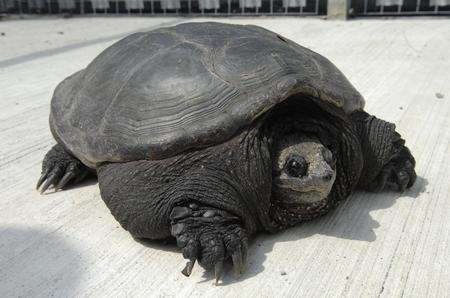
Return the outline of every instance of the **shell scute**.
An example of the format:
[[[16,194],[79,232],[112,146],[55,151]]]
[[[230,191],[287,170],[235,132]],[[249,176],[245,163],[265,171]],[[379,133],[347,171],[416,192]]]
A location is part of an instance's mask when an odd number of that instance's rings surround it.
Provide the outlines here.
[[[55,138],[84,163],[93,167],[102,162],[119,162],[143,159],[159,159],[169,157],[191,148],[202,147],[222,142],[230,138],[239,130],[293,94],[302,93],[342,108],[346,113],[364,107],[364,100],[337,68],[327,59],[268,30],[254,26],[229,25],[216,23],[188,23],[169,28],[133,34],[121,40],[104,51],[83,70],[67,78],[56,88],[52,101],[50,120],[51,128]]]

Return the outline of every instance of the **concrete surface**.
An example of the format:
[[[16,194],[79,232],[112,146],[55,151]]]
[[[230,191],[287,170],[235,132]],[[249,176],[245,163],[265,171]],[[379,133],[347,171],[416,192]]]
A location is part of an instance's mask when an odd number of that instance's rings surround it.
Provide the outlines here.
[[[450,162],[450,19],[361,20],[346,22],[288,18],[233,19],[224,21],[262,25],[327,56],[342,70],[367,99],[367,110],[385,119],[396,123],[416,158],[419,178],[414,187],[401,195],[396,193],[356,193],[331,214],[276,235],[258,235],[251,244],[248,270],[238,281],[227,275],[222,286],[212,286],[212,277],[197,266],[189,279],[179,273],[185,263],[175,247],[165,244],[136,242],[115,221],[102,201],[95,181],[87,182],[81,187],[41,196],[33,189],[39,174],[42,157],[54,142],[48,128],[49,102],[54,88],[65,77],[83,67],[101,51],[126,32],[154,26],[170,20],[147,18],[82,19],[11,22],[0,22],[0,32],[6,32],[0,41],[0,297],[81,297],[152,296],[298,297],[340,296],[353,297],[450,297]],[[57,31],[65,31],[63,36],[58,36]]]

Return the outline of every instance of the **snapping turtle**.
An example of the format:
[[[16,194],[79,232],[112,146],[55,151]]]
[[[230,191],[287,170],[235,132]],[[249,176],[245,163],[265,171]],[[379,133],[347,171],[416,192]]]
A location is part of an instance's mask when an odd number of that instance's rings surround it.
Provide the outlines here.
[[[416,179],[414,159],[394,125],[364,112],[364,100],[339,70],[326,58],[277,34],[259,27],[210,23],[188,23],[173,27],[132,34],[106,49],[85,68],[62,81],[56,89],[51,102],[50,127],[57,144],[46,154],[37,186],[44,193],[52,184],[56,190],[77,182],[91,172],[97,175],[102,198],[118,222],[135,237],[155,239],[175,238],[188,262],[182,273],[189,275],[196,260],[204,267],[215,271],[216,281],[221,277],[224,260],[230,259],[237,274],[244,269],[247,250],[248,237],[258,231],[275,232],[326,213],[356,189],[376,191],[392,188],[402,191],[412,185]]]

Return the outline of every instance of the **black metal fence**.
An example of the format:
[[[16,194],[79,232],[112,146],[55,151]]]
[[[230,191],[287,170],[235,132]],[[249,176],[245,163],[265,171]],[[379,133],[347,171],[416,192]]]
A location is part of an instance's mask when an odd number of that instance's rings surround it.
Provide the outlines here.
[[[359,16],[385,16],[408,15],[450,15],[450,0],[353,0],[351,3],[352,14]]]
[[[162,15],[186,15],[193,16],[198,15],[221,16],[244,15],[288,15],[295,16],[326,15],[328,1],[336,0],[0,0],[0,13],[15,14],[95,14],[129,14]],[[349,14],[355,16],[387,16],[410,15],[450,15],[450,0],[349,0],[350,8]],[[346,12],[345,6],[341,11]]]
[[[18,14],[135,14],[158,15],[215,15],[219,16],[242,15],[294,15],[298,16],[317,15],[325,14],[326,8],[326,0],[111,0],[4,0],[0,0],[0,9],[3,13]]]

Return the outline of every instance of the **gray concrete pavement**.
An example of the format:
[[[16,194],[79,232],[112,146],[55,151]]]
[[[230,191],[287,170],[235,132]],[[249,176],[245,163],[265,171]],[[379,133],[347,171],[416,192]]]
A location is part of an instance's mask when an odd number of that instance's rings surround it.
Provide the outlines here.
[[[361,20],[346,22],[294,18],[214,19],[228,22],[257,24],[277,32],[328,57],[342,70],[366,98],[368,112],[395,123],[417,159],[418,182],[404,194],[390,193],[374,194],[357,192],[330,215],[276,235],[258,235],[250,247],[248,270],[238,281],[227,275],[222,286],[212,286],[212,277],[197,266],[189,279],[180,274],[184,261],[173,245],[135,242],[115,221],[102,201],[95,181],[87,182],[84,186],[41,196],[34,189],[43,155],[54,143],[48,128],[49,102],[54,88],[62,79],[86,65],[102,50],[124,34],[170,21],[190,21],[186,19],[124,18],[92,18],[61,20],[0,22],[0,32],[7,33],[0,40],[0,297],[92,296],[97,297],[199,296],[254,297],[377,297],[450,297],[450,162],[450,19]]]

